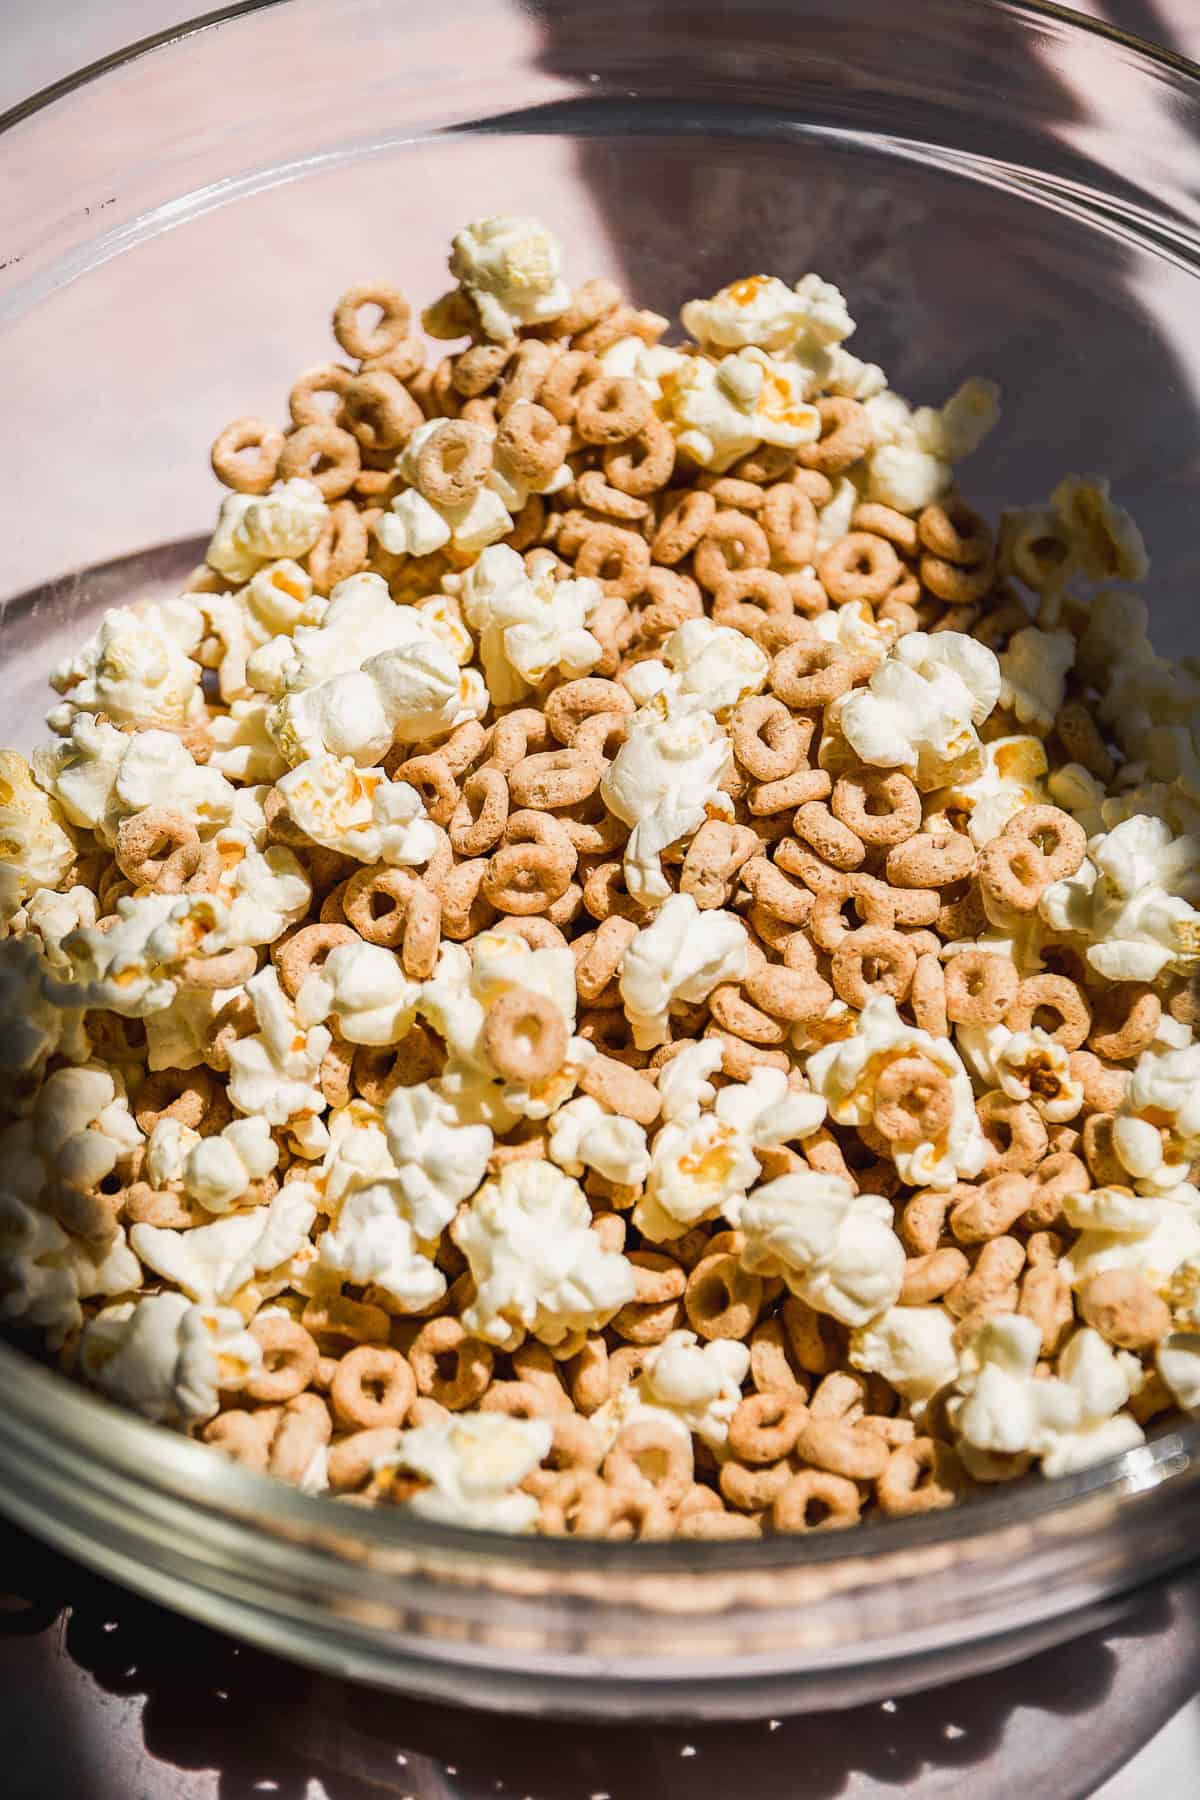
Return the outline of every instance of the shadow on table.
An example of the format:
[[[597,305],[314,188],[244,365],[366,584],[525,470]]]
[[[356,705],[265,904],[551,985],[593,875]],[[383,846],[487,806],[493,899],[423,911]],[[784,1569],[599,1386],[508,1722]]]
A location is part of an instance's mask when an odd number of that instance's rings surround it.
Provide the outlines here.
[[[38,1639],[67,1611],[61,1643],[41,1646],[84,1669],[107,1695],[146,1698],[139,1721],[146,1752],[164,1765],[162,1795],[191,1794],[173,1770],[216,1770],[219,1800],[247,1800],[264,1793],[309,1800],[315,1775],[330,1800],[378,1800],[382,1794],[421,1800],[514,1796],[516,1800],[668,1800],[703,1792],[708,1800],[742,1800],[751,1784],[760,1800],[823,1800],[926,1780],[942,1785],[961,1771],[973,1800],[1012,1792],[1013,1758],[1006,1753],[1003,1772],[986,1766],[1018,1708],[1034,1715],[1019,1736],[1018,1762],[1048,1770],[1085,1713],[1092,1758],[1098,1731],[1112,1741],[1108,1766],[1131,1753],[1176,1702],[1166,1697],[1156,1717],[1111,1704],[1121,1647],[1164,1631],[1172,1611],[1161,1592],[1138,1604],[1121,1624],[1003,1672],[947,1685],[937,1693],[818,1716],[708,1726],[577,1724],[466,1712],[319,1677],[175,1616],[82,1570],[10,1529],[0,1559],[0,1637]],[[62,1731],[88,1732],[86,1709],[63,1719]],[[134,1752],[139,1722],[132,1712],[122,1726]],[[87,1743],[73,1744],[73,1762],[90,1767]],[[1061,1800],[1089,1789],[1058,1785]],[[26,1796],[51,1792],[34,1777]],[[139,1787],[146,1800],[159,1800],[159,1789]],[[110,1800],[98,1786],[88,1800]]]

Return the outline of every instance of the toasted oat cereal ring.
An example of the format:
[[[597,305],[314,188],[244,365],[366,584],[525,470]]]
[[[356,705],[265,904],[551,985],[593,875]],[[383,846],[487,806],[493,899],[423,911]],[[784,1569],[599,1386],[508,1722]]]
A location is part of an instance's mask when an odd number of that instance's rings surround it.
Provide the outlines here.
[[[573,1414],[558,1415],[553,1419],[551,1446],[540,1469],[531,1473],[522,1484],[523,1489],[540,1499],[551,1490],[557,1478],[566,1472],[596,1476],[604,1455],[604,1441],[598,1430],[585,1419]]]
[[[162,893],[179,893],[186,880],[194,874],[200,862],[201,850],[196,826],[180,812],[166,806],[146,808],[122,820],[118,827],[115,853],[117,864],[130,881]]]
[[[501,917],[492,928],[499,933],[520,938],[533,949],[549,948],[560,949],[571,947],[563,933],[548,919],[542,916]]]
[[[1154,1041],[1160,1025],[1162,1009],[1159,996],[1147,983],[1121,982],[1103,991],[1096,997],[1088,1046],[1097,1056],[1113,1061],[1133,1060]]]
[[[838,606],[855,600],[873,603],[883,600],[896,584],[902,572],[902,566],[894,548],[886,539],[861,531],[852,531],[824,553],[817,565],[818,576],[829,596]]]
[[[179,987],[203,990],[215,990],[240,986],[252,977],[257,967],[257,953],[251,946],[231,948],[221,954],[188,956],[179,966],[176,976]]]
[[[673,1516],[670,1506],[652,1487],[627,1485],[614,1487],[600,1483],[598,1489],[584,1504],[581,1514],[581,1529],[584,1535],[598,1535],[610,1540],[623,1541],[634,1539],[645,1541],[661,1541],[673,1536]]]
[[[614,377],[600,374],[577,391],[573,424],[575,430],[586,443],[603,446],[622,443],[644,429],[653,415],[649,397],[639,382],[631,377]]]
[[[805,1402],[807,1394],[807,1382],[797,1376],[788,1354],[786,1334],[781,1318],[773,1317],[762,1321],[755,1327],[750,1340],[751,1359],[750,1374],[757,1393],[771,1396],[775,1401],[790,1398],[797,1402]]]
[[[263,1402],[280,1403],[290,1400],[310,1386],[317,1371],[318,1348],[314,1339],[297,1321],[282,1313],[272,1313],[255,1318],[248,1328],[263,1352],[262,1368],[242,1390],[252,1399]]]
[[[730,734],[736,759],[759,782],[773,782],[791,774],[806,764],[808,751],[814,732],[812,721],[796,719],[780,699],[766,695],[753,695],[739,702],[732,715]]]
[[[327,956],[336,946],[358,942],[357,934],[349,925],[316,924],[303,927],[276,947],[274,958],[285,992],[294,1000],[308,975],[322,967]]]
[[[876,1482],[876,1498],[882,1512],[893,1517],[906,1516],[953,1506],[966,1483],[966,1475],[952,1446],[925,1435],[898,1445],[891,1452],[886,1469]]]
[[[1045,1124],[1032,1103],[1013,1100],[997,1089],[982,1096],[975,1105],[979,1122],[992,1148],[992,1154],[986,1167],[987,1174],[1013,1171],[1024,1174],[1030,1173],[1046,1153],[1048,1140]]]
[[[637,935],[637,927],[630,921],[615,915],[600,923],[595,931],[575,940],[576,986],[580,998],[592,1003],[618,973],[624,953]]]
[[[814,1420],[838,1420],[848,1423],[856,1423],[863,1419],[870,1393],[870,1378],[853,1370],[831,1368],[814,1389],[809,1411]]]
[[[730,885],[739,868],[760,849],[758,836],[749,828],[719,820],[706,820],[694,836],[685,856],[680,877],[680,891],[691,895],[702,911],[723,907],[728,899]]]
[[[448,1315],[427,1321],[421,1328],[409,1349],[409,1361],[420,1394],[432,1398],[452,1413],[475,1407],[491,1381],[495,1354],[490,1346],[467,1333],[459,1320]]]
[[[644,574],[638,593],[631,597],[631,604],[636,604],[644,596],[650,603],[638,612],[633,622],[636,634],[645,648],[651,648],[687,619],[703,616],[704,602],[699,586],[690,577],[672,569],[650,567]],[[590,628],[595,632],[594,622]]]
[[[807,1416],[803,1390],[793,1383],[789,1390],[757,1392],[742,1399],[729,1422],[729,1448],[737,1459],[749,1465],[775,1464],[788,1457],[794,1449],[798,1433]]]
[[[536,394],[537,400],[561,423],[569,426],[574,423],[580,393],[603,375],[597,357],[575,349],[564,352],[547,366]]]
[[[610,446],[603,452],[603,471],[612,488],[631,498],[647,499],[667,484],[674,470],[676,453],[674,437],[669,428],[651,413],[642,425],[619,446]]]
[[[769,652],[791,639],[801,627],[795,619],[791,594],[783,577],[765,568],[748,568],[727,574],[719,580],[714,592],[712,615],[714,623],[739,630]]]
[[[421,1025],[415,1025],[398,1044],[385,1046],[360,1046],[356,1048],[352,1065],[352,1085],[358,1094],[372,1104],[382,1106],[398,1086],[413,1085],[418,1081],[435,1076],[441,1072],[442,1058],[431,1035]]]
[[[878,995],[889,995],[899,1003],[908,995],[917,959],[911,944],[897,930],[873,926],[864,926],[843,935],[832,953],[830,978],[839,997],[859,1010]]]
[[[210,460],[214,473],[223,484],[238,492],[254,495],[265,495],[274,484],[284,440],[283,433],[256,418],[243,417],[233,421],[219,434],[212,447]]]
[[[765,964],[752,972],[743,981],[744,990],[748,998],[768,1016],[791,1024],[814,1020],[823,1016],[833,998],[833,990],[814,970],[795,969],[777,964]]]
[[[552,748],[548,721],[539,710],[524,706],[506,714],[498,720],[494,729],[489,762],[506,774],[529,754]]]
[[[947,1074],[920,1053],[896,1057],[887,1063],[878,1076],[874,1093],[873,1116],[876,1129],[890,1142],[905,1145],[936,1141],[947,1128],[953,1113],[953,1094]]]
[[[747,1338],[756,1321],[763,1299],[763,1282],[742,1268],[735,1254],[706,1255],[690,1272],[684,1298],[685,1307],[691,1327],[706,1341]]]
[[[919,566],[920,581],[926,591],[949,606],[970,607],[983,600],[993,587],[995,579],[995,564],[990,560],[970,569],[926,553],[921,556]]]
[[[355,933],[366,942],[388,948],[398,948],[403,940],[406,915],[419,881],[410,871],[390,867],[363,867],[348,879],[343,898],[343,912],[352,930],[351,937],[337,941],[351,941]]]
[[[957,1024],[988,1026],[1000,1023],[1016,999],[1020,978],[1010,958],[976,948],[968,948],[949,958],[945,966],[945,1002],[948,1019]]]
[[[1037,1023],[1048,1030],[1052,1019],[1047,1021],[1038,1015],[1051,1014],[1059,1022],[1050,1033],[1054,1041],[1070,1051],[1078,1049],[1085,1041],[1091,1028],[1092,1018],[1090,1005],[1077,985],[1065,977],[1052,974],[1042,974],[1024,978],[1018,985],[1014,999],[1005,1016],[1005,1022],[1013,1032],[1027,1032]]]
[[[785,481],[769,487],[764,496],[761,511],[761,519],[773,560],[786,566],[803,566],[812,562],[816,546],[817,516],[812,500],[791,482]]]
[[[1018,1279],[1025,1265],[1026,1255],[1024,1244],[1012,1236],[1000,1236],[981,1245],[972,1273],[945,1296],[945,1308],[970,1327],[961,1333],[960,1343],[968,1341],[983,1320],[998,1313],[1015,1311],[1019,1300]]]
[[[304,560],[317,592],[327,593],[341,581],[358,572],[365,566],[369,546],[366,516],[359,511],[352,500],[341,500],[334,503],[322,526],[321,534]]]
[[[524,339],[519,342],[508,364],[496,397],[497,417],[502,418],[521,402],[539,400],[544,404],[540,391],[547,374],[561,355],[560,348],[536,340]]]
[[[888,1461],[888,1448],[881,1438],[865,1431],[855,1424],[836,1419],[818,1419],[809,1415],[799,1425],[795,1449],[799,1457],[816,1468],[857,1481],[874,1481],[883,1473]]]
[[[550,692],[545,701],[544,715],[547,727],[561,744],[574,746],[579,731],[594,717],[628,716],[633,711],[633,702],[627,691],[618,682],[590,676],[561,684]]]
[[[645,539],[629,529],[597,522],[590,525],[576,555],[575,570],[577,575],[598,580],[607,595],[625,599],[631,599],[640,589],[649,564],[650,551]]]
[[[749,481],[730,472],[718,473],[703,470],[697,478],[697,484],[704,491],[710,492],[719,506],[752,512],[757,511],[762,507],[765,499],[765,490],[760,483]]]
[[[1023,1174],[1010,1171],[994,1176],[956,1202],[949,1213],[949,1224],[956,1238],[963,1243],[978,1243],[1006,1234],[1022,1218],[1033,1196],[1031,1185]]]
[[[817,400],[817,409],[820,416],[821,438],[816,442],[803,445],[797,453],[797,459],[804,469],[818,472],[827,477],[841,474],[864,456],[871,449],[873,434],[869,416],[861,403],[849,397],[835,396]]]
[[[475,343],[455,358],[452,382],[455,391],[465,399],[476,398],[486,393],[502,374],[513,353],[513,344]]]
[[[342,1295],[326,1295],[308,1300],[301,1314],[301,1323],[315,1338],[327,1337],[347,1340],[353,1343],[386,1342],[390,1323],[388,1313],[379,1306]]]
[[[421,446],[416,465],[416,485],[423,496],[434,505],[453,507],[465,505],[478,491],[492,466],[492,440],[483,428],[460,419],[439,424]]]
[[[764,530],[752,516],[725,509],[714,514],[693,554],[693,570],[696,579],[703,588],[714,592],[728,575],[752,568],[769,568],[770,549]]]
[[[1041,804],[1024,808],[979,854],[979,882],[985,894],[1018,912],[1032,912],[1046,886],[1075,874],[1085,858],[1087,839],[1082,827],[1068,814],[1056,807]]]
[[[603,1462],[602,1473],[611,1486],[617,1490],[651,1488],[668,1507],[676,1505],[692,1485],[694,1462],[690,1435],[663,1419],[634,1420],[622,1428]]]
[[[620,304],[595,323],[575,334],[574,341],[580,348],[600,354],[622,338],[636,336],[646,345],[656,345],[670,322],[663,316],[647,309],[637,309],[627,304]]]
[[[919,545],[917,521],[909,516],[879,502],[859,502],[851,516],[851,527],[887,539],[902,555],[911,557],[916,555]]]
[[[217,1101],[217,1087],[210,1072],[202,1066],[188,1070],[164,1069],[148,1074],[137,1090],[133,1107],[134,1119],[147,1138],[161,1119],[169,1118],[190,1129],[197,1130],[209,1115]]]
[[[587,469],[577,477],[576,487],[580,501],[588,509],[625,523],[635,523],[649,517],[651,510],[648,501],[611,485],[600,470]]]
[[[422,410],[401,380],[384,369],[376,368],[360,373],[347,383],[342,394],[342,417],[346,427],[367,452],[394,452],[407,443],[415,429],[423,422]]]
[[[1022,1222],[1033,1231],[1060,1224],[1063,1216],[1063,1202],[1070,1195],[1084,1193],[1092,1187],[1092,1179],[1087,1166],[1079,1157],[1068,1151],[1058,1151],[1047,1156],[1030,1172],[1031,1198]]]
[[[893,887],[935,889],[968,879],[975,870],[976,848],[965,834],[954,832],[941,834],[919,831],[889,850],[885,866],[886,881]]]
[[[544,996],[522,987],[514,987],[489,1003],[483,1025],[483,1041],[489,1057],[501,1076],[527,1085],[544,1079],[561,1068],[567,1049],[567,1028],[560,1010]]]
[[[272,1437],[280,1415],[280,1409],[272,1408],[253,1412],[239,1409],[220,1413],[203,1426],[201,1433],[204,1442],[217,1448],[243,1467],[262,1474],[267,1472]]]
[[[775,1531],[782,1533],[797,1533],[815,1530],[842,1529],[859,1523],[861,1508],[859,1491],[853,1480],[818,1469],[809,1469],[791,1476],[775,1497],[771,1509],[771,1522]]]
[[[409,336],[412,319],[411,306],[400,290],[386,283],[364,283],[348,288],[337,301],[333,316],[333,333],[338,343],[347,354],[360,360],[386,355]],[[370,325],[360,316],[366,306],[378,309],[379,317]]]
[[[292,387],[289,396],[289,410],[295,427],[328,422],[331,418],[335,419],[342,398],[354,375],[352,370],[340,364],[330,364],[311,368],[298,378]],[[333,405],[321,403],[324,396],[332,397]]]
[[[773,1046],[781,1044],[787,1039],[787,1032],[781,1022],[751,1004],[733,984],[722,984],[713,990],[709,997],[709,1005],[713,1019],[725,1030],[751,1044]]]
[[[750,1467],[731,1459],[720,1463],[719,1484],[721,1493],[732,1506],[744,1512],[757,1513],[770,1506],[794,1474],[793,1465],[786,1460],[770,1465]]]
[[[350,490],[359,475],[361,460],[358,442],[352,435],[329,422],[299,427],[287,436],[279,456],[278,474],[283,480],[302,477],[315,483],[327,501],[339,498]]]
[[[1101,1112],[1116,1112],[1122,1105],[1130,1076],[1130,1071],[1107,1064],[1090,1052],[1080,1050],[1069,1053],[1070,1078],[1082,1084],[1085,1109]]]
[[[557,1397],[545,1384],[524,1379],[492,1381],[479,1404],[480,1411],[501,1413],[510,1417],[528,1419],[550,1417],[570,1406],[564,1392],[559,1388]]]
[[[416,789],[430,817],[439,825],[445,827],[453,816],[460,797],[458,784],[447,762],[440,752],[435,752],[409,757],[393,765],[389,772],[390,779],[407,782]]]
[[[349,1103],[352,1090],[351,1083],[354,1047],[335,1035],[319,1066],[319,1083],[324,1100],[329,1107],[337,1109]]]
[[[789,1296],[784,1302],[781,1314],[782,1324],[795,1361],[805,1374],[823,1375],[836,1366],[840,1352],[833,1331],[833,1321],[826,1316],[819,1314],[806,1302],[795,1296]],[[810,1154],[808,1161],[816,1167]]]
[[[416,1381],[412,1369],[399,1351],[388,1346],[367,1344],[353,1349],[340,1359],[330,1390],[330,1399],[336,1421],[343,1429],[369,1429],[401,1425],[416,1394]]]
[[[527,809],[512,813],[506,823],[503,846],[493,852],[482,877],[482,894],[497,911],[519,915],[543,912],[568,889],[578,857],[564,829],[552,817]]]
[[[1109,1342],[1123,1349],[1137,1352],[1149,1349],[1172,1329],[1170,1309],[1142,1274],[1132,1269],[1111,1268],[1089,1277],[1079,1292],[1079,1306],[1084,1319]]]
[[[538,1483],[540,1508],[539,1527],[543,1534],[553,1536],[604,1536],[608,1520],[608,1489],[597,1473],[585,1467],[570,1467],[555,1474],[549,1483]]]
[[[905,843],[919,830],[922,814],[920,795],[910,778],[899,771],[861,769],[838,778],[834,785],[831,801],[831,811],[863,844],[894,849]]]
[[[1082,701],[1066,701],[1055,718],[1054,731],[1068,761],[1080,764],[1107,786],[1116,770],[1114,760],[1106,745],[1098,723],[1087,706]]]
[[[547,810],[578,804],[596,791],[603,773],[603,761],[576,748],[566,747],[526,757],[509,772],[508,781],[512,801],[516,806]]]
[[[362,1487],[372,1475],[375,1462],[382,1458],[394,1456],[398,1448],[399,1430],[395,1426],[368,1428],[355,1432],[331,1446],[328,1457],[327,1474],[330,1490],[336,1494],[354,1491]]]
[[[644,1126],[652,1125],[661,1110],[661,1098],[655,1085],[636,1070],[603,1053],[597,1055],[583,1068],[578,1084],[581,1092],[590,1096],[615,1114],[629,1118]]]
[[[1082,1143],[1083,1152],[1092,1181],[1096,1185],[1127,1185],[1128,1175],[1116,1152],[1113,1132],[1114,1116],[1110,1113],[1094,1113],[1085,1120]]]
[[[670,566],[679,562],[698,545],[716,516],[717,507],[712,495],[701,490],[691,489],[679,496],[662,518],[651,544],[653,560],[659,564]]]
[[[949,1020],[946,1005],[945,973],[938,954],[929,952],[918,956],[910,991],[910,1000],[917,1026],[935,1037],[944,1038],[949,1035]]]
[[[935,556],[965,567],[973,567],[991,558],[993,546],[992,533],[985,520],[959,496],[950,496],[945,499],[926,506],[917,517],[916,528],[921,545]]]
[[[120,1217],[124,1224],[143,1223],[167,1229],[188,1229],[211,1222],[211,1215],[197,1203],[189,1200],[186,1195],[169,1190],[154,1190],[145,1182],[134,1182],[117,1197],[121,1200]],[[64,1215],[62,1209],[47,1198],[43,1201],[47,1211],[58,1218],[64,1229],[86,1237],[88,1232],[79,1230],[76,1219]]]
[[[851,828],[835,816],[827,805],[814,800],[799,806],[793,822],[793,828],[797,837],[810,844],[823,861],[840,870],[847,871],[856,869],[865,859],[865,846]]]
[[[718,1500],[715,1509],[694,1510],[686,1515],[676,1512],[674,1534],[677,1539],[688,1541],[723,1541],[761,1537],[761,1526],[758,1520],[747,1515],[729,1512],[723,1509]],[[712,1490],[702,1489],[708,1495]]]
[[[614,283],[605,278],[597,277],[585,282],[573,293],[570,306],[553,320],[546,322],[539,328],[556,337],[570,337],[586,330],[616,311],[622,305],[622,294]]]
[[[601,861],[587,871],[583,884],[584,906],[593,919],[602,920],[614,914],[636,920],[643,919],[643,908],[628,894],[623,863],[619,861]]]
[[[813,907],[813,897],[810,891],[792,881],[783,871],[764,856],[756,856],[746,862],[739,873],[742,881],[762,908],[784,922],[797,927],[806,924]]]
[[[532,402],[510,408],[498,426],[495,439],[495,456],[525,484],[541,484],[548,480],[564,462],[570,443],[570,427],[562,423],[543,405]]]
[[[331,1420],[324,1400],[315,1393],[301,1393],[285,1405],[271,1441],[268,1472],[279,1479],[295,1483],[303,1481],[317,1456],[329,1442],[332,1434]]]
[[[915,1256],[928,1256],[936,1249],[944,1229],[947,1212],[953,1201],[968,1192],[968,1183],[959,1183],[947,1190],[923,1189],[911,1196],[902,1209],[899,1222],[899,1233],[907,1249]]]
[[[969,1269],[968,1259],[961,1250],[946,1246],[906,1260],[903,1280],[897,1305],[927,1305],[938,1299],[967,1276]]]
[[[811,638],[802,638],[779,649],[772,661],[769,679],[771,689],[787,706],[800,710],[823,707],[853,686],[854,664],[837,646],[817,637],[815,632]]]

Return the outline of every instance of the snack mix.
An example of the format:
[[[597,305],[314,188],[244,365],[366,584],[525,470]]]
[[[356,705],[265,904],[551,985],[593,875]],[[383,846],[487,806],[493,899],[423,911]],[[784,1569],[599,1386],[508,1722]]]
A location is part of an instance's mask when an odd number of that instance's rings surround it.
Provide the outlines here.
[[[52,745],[0,758],[1,1069],[0,1319],[37,1335],[60,1367],[109,1399],[311,1491],[501,1531],[645,1538],[746,1538],[942,1508],[985,1483],[1072,1471],[1141,1443],[1149,1421],[1200,1404],[1200,907],[1200,665],[1156,656],[1135,584],[1148,570],[1139,532],[1099,478],[1074,476],[992,528],[959,496],[955,471],[997,420],[996,388],[973,378],[940,406],[912,408],[845,345],[855,326],[835,286],[756,275],[683,307],[684,345],[603,279],[568,288],[554,237],[532,219],[472,224],[452,242],[453,287],[419,322],[455,349],[431,365],[403,293],[368,283],[338,300],[332,327],[343,357],[299,377],[286,430],[241,417],[213,445],[212,467],[228,488],[204,565],[175,600],[111,612],[53,677]]]

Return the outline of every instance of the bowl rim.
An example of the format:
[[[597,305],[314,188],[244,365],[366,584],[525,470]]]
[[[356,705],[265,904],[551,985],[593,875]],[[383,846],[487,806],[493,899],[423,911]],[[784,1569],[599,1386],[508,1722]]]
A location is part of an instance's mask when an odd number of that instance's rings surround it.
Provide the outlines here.
[[[700,1560],[693,1542],[633,1543],[510,1535],[421,1519],[406,1508],[353,1509],[242,1467],[186,1436],[148,1421],[47,1369],[22,1349],[0,1340],[0,1445],[30,1449],[47,1430],[64,1433],[66,1449],[83,1452],[115,1478],[134,1477],[169,1501],[211,1510],[230,1528],[260,1534],[268,1516],[297,1547],[326,1548],[355,1539],[369,1551],[422,1552],[441,1557],[460,1552],[475,1560],[569,1574],[719,1574],[861,1562],[878,1554],[966,1544],[1014,1526],[1036,1525],[1090,1501],[1112,1501],[1159,1487],[1200,1465],[1200,1419],[1182,1421],[1143,1445],[1066,1476],[1047,1480],[1035,1474],[991,1489],[948,1511],[876,1521],[854,1531],[737,1541],[707,1541]],[[281,7],[288,0],[240,0],[138,39],[79,67],[0,113],[1,135],[78,91],[148,55],[218,27]],[[1174,77],[1200,84],[1200,63],[1108,23],[1048,0],[977,0],[978,6],[1116,45]]]

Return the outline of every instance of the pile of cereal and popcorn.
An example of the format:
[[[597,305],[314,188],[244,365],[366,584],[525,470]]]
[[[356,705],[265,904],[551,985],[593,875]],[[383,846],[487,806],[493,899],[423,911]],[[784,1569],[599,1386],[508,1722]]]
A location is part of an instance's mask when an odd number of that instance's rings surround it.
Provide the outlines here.
[[[341,357],[297,379],[286,430],[242,417],[212,447],[225,497],[204,564],[176,599],[112,612],[55,672],[48,747],[0,756],[0,1070],[0,1317],[101,1396],[314,1492],[501,1531],[648,1538],[744,1538],[932,1510],[1036,1468],[1054,1477],[1141,1443],[1151,1422],[1200,1401],[1200,760],[1200,665],[1165,661],[1148,641],[1142,539],[1100,478],[1074,476],[991,527],[959,496],[955,471],[997,420],[995,386],[973,378],[938,407],[912,407],[846,345],[855,327],[837,287],[756,274],[683,308],[684,344],[604,279],[568,287],[555,238],[533,219],[476,222],[452,241],[452,287],[415,322],[404,294],[385,284],[350,288],[333,315]]]

